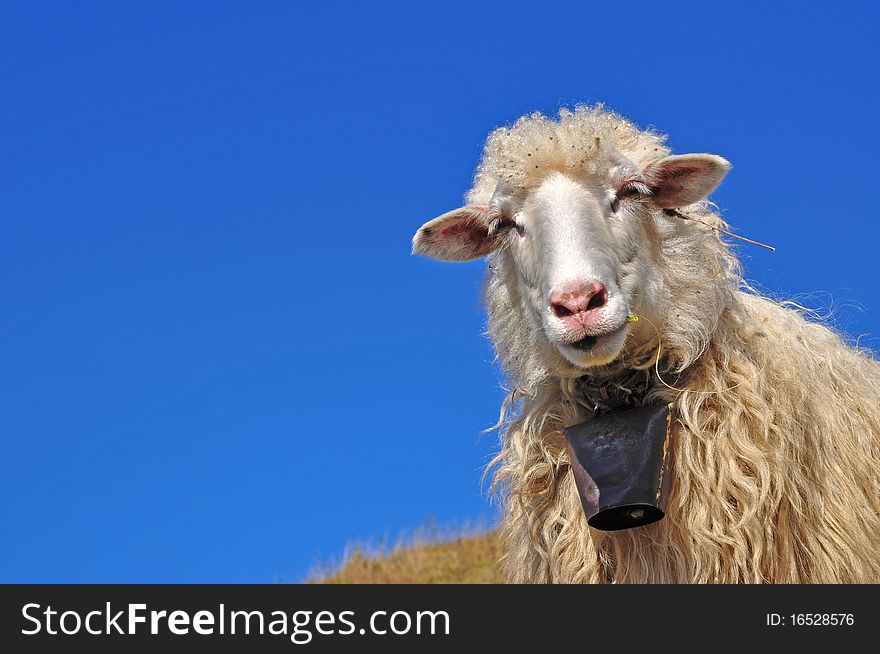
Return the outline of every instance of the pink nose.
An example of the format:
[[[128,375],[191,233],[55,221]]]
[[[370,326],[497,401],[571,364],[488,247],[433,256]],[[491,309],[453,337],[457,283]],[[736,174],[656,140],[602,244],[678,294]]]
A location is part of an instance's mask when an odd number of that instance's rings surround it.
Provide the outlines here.
[[[608,300],[606,287],[599,282],[594,281],[590,283],[578,282],[568,283],[559,290],[551,294],[550,298],[551,308],[555,316],[562,319],[575,317],[580,321],[584,321],[606,304]]]

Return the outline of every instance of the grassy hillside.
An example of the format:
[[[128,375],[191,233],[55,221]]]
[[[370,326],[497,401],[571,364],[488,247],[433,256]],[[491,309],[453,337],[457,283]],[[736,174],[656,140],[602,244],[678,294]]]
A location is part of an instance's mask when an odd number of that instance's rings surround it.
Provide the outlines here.
[[[324,569],[313,572],[309,579],[310,583],[353,584],[409,583],[503,583],[498,567],[499,548],[495,532],[482,533],[474,535],[440,535],[423,532],[414,538],[399,543],[390,549],[381,547],[371,548],[361,545],[352,546],[340,566],[330,570]]]

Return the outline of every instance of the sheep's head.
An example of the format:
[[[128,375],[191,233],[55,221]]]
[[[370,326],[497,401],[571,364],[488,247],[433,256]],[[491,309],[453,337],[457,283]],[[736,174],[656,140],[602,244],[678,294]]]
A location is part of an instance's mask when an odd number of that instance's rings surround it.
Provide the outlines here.
[[[540,117],[541,134],[517,135],[516,148],[500,148],[523,123],[491,136],[470,203],[431,220],[420,228],[413,240],[413,252],[442,261],[464,261],[491,255],[490,285],[502,286],[506,304],[502,309],[515,315],[493,316],[492,298],[488,298],[491,321],[520,322],[524,325],[509,326],[508,331],[528,332],[530,345],[511,346],[539,351],[542,370],[575,374],[613,362],[622,354],[634,327],[628,319],[633,314],[646,317],[651,324],[662,324],[669,295],[669,272],[662,263],[664,231],[656,223],[671,220],[661,215],[662,209],[682,207],[700,202],[715,188],[730,167],[722,157],[706,154],[668,156],[658,136],[641,131],[618,138],[617,129],[634,130],[630,123],[600,110],[592,110],[580,130],[584,147],[568,146],[578,132]],[[634,141],[643,147],[628,152],[620,146]],[[610,117],[615,121],[596,126],[598,120]],[[603,144],[598,132],[613,142]]]

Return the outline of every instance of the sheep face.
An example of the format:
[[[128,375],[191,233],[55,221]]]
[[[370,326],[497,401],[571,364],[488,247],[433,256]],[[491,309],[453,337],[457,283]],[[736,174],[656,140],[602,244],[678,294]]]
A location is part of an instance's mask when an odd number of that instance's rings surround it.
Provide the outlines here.
[[[516,317],[529,322],[536,347],[544,352],[543,367],[579,371],[611,363],[622,353],[632,326],[627,319],[634,314],[652,318],[661,310],[651,302],[665,294],[656,290],[664,282],[653,263],[658,242],[651,224],[661,209],[685,206],[702,200],[714,189],[730,166],[720,157],[702,154],[664,157],[641,167],[615,152],[604,169],[580,174],[575,171],[550,170],[531,186],[511,188],[499,182],[487,205],[466,205],[426,223],[413,238],[413,252],[444,261],[464,261],[492,254],[508,294],[519,299],[517,310],[528,315]]]

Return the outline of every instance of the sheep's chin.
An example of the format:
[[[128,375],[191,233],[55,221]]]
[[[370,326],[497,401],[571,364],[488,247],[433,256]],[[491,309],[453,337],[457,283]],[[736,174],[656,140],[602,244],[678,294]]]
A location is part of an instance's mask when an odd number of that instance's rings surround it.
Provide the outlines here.
[[[610,333],[599,336],[593,345],[588,349],[579,348],[564,344],[557,345],[557,350],[569,363],[580,369],[586,369],[606,365],[614,361],[621,352],[630,330],[627,324],[619,329]]]

